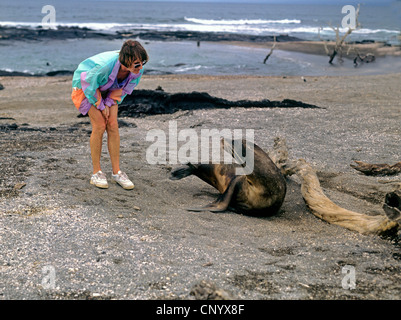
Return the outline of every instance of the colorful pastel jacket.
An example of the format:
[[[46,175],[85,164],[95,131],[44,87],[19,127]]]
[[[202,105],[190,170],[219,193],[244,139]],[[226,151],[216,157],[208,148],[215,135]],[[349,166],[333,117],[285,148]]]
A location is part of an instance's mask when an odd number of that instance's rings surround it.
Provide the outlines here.
[[[109,107],[115,104],[120,104],[124,99],[127,94],[131,94],[133,90],[138,84],[143,73],[143,69],[137,74],[130,72],[127,78],[119,84],[117,81],[117,75],[121,64],[118,59],[119,55],[119,51],[109,51],[98,54],[87,59],[80,63],[73,76],[72,85],[72,99],[77,109],[85,115],[93,104],[97,109],[102,110],[107,106]]]

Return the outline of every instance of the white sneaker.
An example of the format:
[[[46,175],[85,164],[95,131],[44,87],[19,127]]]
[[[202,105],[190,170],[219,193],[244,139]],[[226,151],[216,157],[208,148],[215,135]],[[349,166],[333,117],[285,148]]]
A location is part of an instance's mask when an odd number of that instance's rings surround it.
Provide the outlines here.
[[[92,175],[90,182],[92,184],[99,188],[108,188],[108,183],[106,177],[106,176],[102,171],[98,171],[98,172]]]
[[[134,184],[132,182],[124,172],[120,171],[119,170],[117,174],[112,174],[112,180],[117,183],[125,189],[129,190],[134,188]]]

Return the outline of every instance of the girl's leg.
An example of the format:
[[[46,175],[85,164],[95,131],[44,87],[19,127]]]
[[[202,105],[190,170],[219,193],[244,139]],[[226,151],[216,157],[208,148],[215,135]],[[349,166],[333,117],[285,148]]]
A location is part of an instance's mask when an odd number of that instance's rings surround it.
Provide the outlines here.
[[[120,169],[120,164],[119,166],[120,158],[120,140],[119,129],[118,125],[117,118],[118,105],[114,105],[110,107],[110,112],[108,121],[106,125],[106,129],[108,138],[108,148],[110,156],[112,166],[113,174],[117,174]]]
[[[124,172],[119,173],[120,169],[120,163],[119,165],[120,157],[120,139],[117,118],[118,105],[113,105],[110,109],[109,117],[106,125],[106,129],[108,137],[108,146],[112,167],[113,172],[112,179],[121,186],[125,189],[130,190],[134,188],[134,184],[132,183]]]
[[[106,129],[106,123],[101,111],[92,106],[88,113],[92,126],[92,131],[90,139],[90,145],[91,153],[93,168],[93,172],[94,174],[101,170],[100,161],[101,154],[102,148],[102,141],[103,135]]]

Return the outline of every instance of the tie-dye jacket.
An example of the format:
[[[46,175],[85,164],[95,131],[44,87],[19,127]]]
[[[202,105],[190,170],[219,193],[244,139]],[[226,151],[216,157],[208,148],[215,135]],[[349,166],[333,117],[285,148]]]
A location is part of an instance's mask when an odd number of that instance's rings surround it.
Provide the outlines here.
[[[119,51],[109,51],[98,54],[87,59],[80,63],[73,76],[72,85],[73,92],[71,96],[75,106],[85,116],[93,104],[97,109],[102,110],[107,106],[109,107],[115,104],[120,104],[127,94],[131,94],[133,90],[138,84],[143,73],[143,69],[137,74],[130,72],[126,80],[121,83],[117,83],[117,75],[121,65],[118,59]]]

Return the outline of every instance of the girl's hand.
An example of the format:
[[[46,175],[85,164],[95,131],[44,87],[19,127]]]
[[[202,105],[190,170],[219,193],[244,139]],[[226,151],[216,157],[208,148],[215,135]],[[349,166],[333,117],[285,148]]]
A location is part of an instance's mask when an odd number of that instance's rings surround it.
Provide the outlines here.
[[[107,123],[109,116],[109,111],[110,113],[109,108],[108,106],[104,106],[106,107],[102,110],[102,114],[106,121],[106,123]]]

